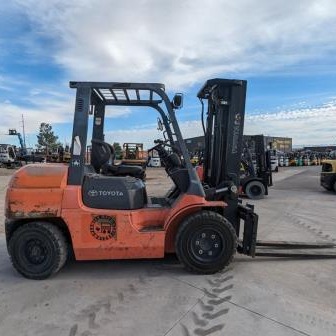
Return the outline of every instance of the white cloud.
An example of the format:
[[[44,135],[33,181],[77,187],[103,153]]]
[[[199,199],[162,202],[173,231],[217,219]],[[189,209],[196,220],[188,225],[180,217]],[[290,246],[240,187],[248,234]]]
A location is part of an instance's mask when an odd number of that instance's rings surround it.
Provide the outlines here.
[[[155,127],[151,128],[145,129],[127,129],[115,131],[105,132],[105,141],[111,143],[118,142],[122,145],[124,143],[143,143],[146,150],[154,146],[154,139],[162,139],[162,132],[161,134],[157,131]]]
[[[336,48],[335,34],[328,33],[336,30],[336,2],[332,0],[299,0],[292,2],[261,0],[257,2],[245,0],[230,1],[226,0],[174,0],[168,1],[146,0],[128,0],[124,1],[108,0],[84,0],[78,1],[52,0],[48,1],[24,0],[15,0],[19,8],[27,14],[37,32],[54,40],[56,47],[53,51],[54,60],[68,71],[72,78],[82,80],[148,81],[152,80],[164,82],[171,88],[180,88],[219,74],[231,75],[254,72],[258,73],[284,69],[299,62],[318,59],[327,53],[334,52]]]
[[[245,122],[245,134],[258,134],[262,133],[266,135],[277,136],[287,136],[293,138],[293,142],[296,146],[301,145],[336,144],[336,99],[321,106],[281,111],[271,114],[263,113],[256,115],[247,115]]]
[[[274,114],[263,113],[256,115],[247,114],[245,118],[244,134],[261,134],[273,136],[287,136],[293,138],[293,144],[296,146],[305,145],[336,144],[336,101],[332,101],[321,106],[315,107],[292,110],[280,111]],[[156,125],[149,125],[145,128],[129,129],[124,129],[117,131],[106,133],[106,140],[112,142],[140,142],[144,143],[146,149],[154,145],[153,141],[158,138],[162,138],[162,134],[156,130]],[[184,138],[202,136],[203,132],[200,120],[193,120],[179,123],[182,134]]]
[[[37,133],[41,122],[47,122],[52,124],[71,121],[73,118],[73,101],[66,96],[62,99],[52,99],[48,96],[35,96],[33,101],[35,104],[30,107],[24,107],[16,105],[8,101],[0,102],[1,120],[0,129],[0,133],[3,139],[3,135],[8,134],[8,128],[15,128],[19,131],[21,131],[22,125],[22,115],[24,116],[25,122],[25,131],[28,133]]]
[[[47,55],[63,69],[67,78],[78,80],[147,81],[164,82],[169,89],[177,90],[215,76],[240,77],[253,73],[283,72],[298,71],[306,72],[319,71],[335,71],[335,67],[319,65],[319,60],[328,55],[334,55],[336,51],[336,35],[330,32],[336,31],[336,0],[298,0],[294,2],[261,0],[257,2],[248,0],[172,0],[168,1],[146,0],[80,0],[75,1],[55,0],[14,0],[15,5],[11,4],[11,14],[14,6],[21,16],[23,12],[30,21],[32,30],[17,41],[26,48],[36,63],[41,58],[45,61]],[[293,136],[295,143],[334,142],[335,108],[322,107],[303,110],[281,110],[273,115],[265,114],[246,118],[245,133],[258,133]],[[0,104],[2,113],[0,133],[7,132],[7,128],[18,125],[22,114],[26,115],[26,132],[36,132],[41,121],[56,123],[73,121],[73,93],[56,86],[31,89],[27,84],[28,97],[20,96],[31,106],[23,108],[11,99]],[[111,141],[134,141],[138,138],[149,146],[157,135],[156,126],[121,131],[111,133]],[[199,121],[181,122],[181,128],[185,138],[203,134]],[[11,78],[0,77],[0,88],[12,92],[14,87],[26,85],[21,77],[18,84]],[[109,117],[122,117],[130,114],[130,109],[120,108],[108,113]],[[48,50],[38,43],[40,37],[46,37],[52,44]],[[23,58],[22,62],[32,62]],[[323,129],[331,130],[324,133]]]
[[[8,128],[16,128],[18,129],[22,127],[21,122],[23,114],[25,121],[25,128],[27,133],[36,133],[41,122],[47,122],[52,124],[61,123],[67,123],[72,122],[74,114],[74,105],[75,97],[61,92],[38,89],[33,89],[30,93],[30,95],[23,98],[24,102],[29,104],[31,107],[17,105],[8,100],[0,102],[1,119],[0,130],[0,134],[8,133]],[[117,118],[126,117],[131,113],[131,109],[124,107],[114,107],[113,109],[107,108],[106,116],[109,118]]]
[[[123,106],[106,106],[105,111],[105,116],[111,118],[124,118],[128,116],[132,113],[131,108]]]
[[[143,143],[146,149],[153,147],[155,139],[163,139],[162,132],[157,130],[157,124],[153,123],[154,124],[142,125],[142,127],[129,129],[122,129],[122,130],[106,132],[106,141],[113,143],[114,142],[118,142],[122,144],[126,142],[132,142]],[[199,121],[190,121],[186,122],[180,122],[179,124],[183,137],[186,138],[202,135],[201,125]]]
[[[245,121],[244,134],[262,134],[276,136],[285,136],[292,137],[294,145],[335,144],[336,140],[336,100],[333,100],[321,106],[285,110],[281,110],[276,113],[272,113],[246,114]],[[0,108],[2,117],[0,126],[1,142],[8,142],[13,143],[13,138],[3,136],[8,133],[8,128],[16,128],[19,132],[21,128],[21,115],[23,114],[25,118],[26,134],[35,134],[41,122],[44,121],[53,124],[73,121],[73,105],[74,97],[69,97],[60,93],[54,96],[51,91],[46,95],[39,95],[38,90],[33,92],[30,102],[36,104],[32,107],[28,108],[15,105],[9,101],[0,102]],[[117,131],[110,131],[106,132],[106,140],[110,142],[142,142],[148,148],[154,146],[154,139],[162,138],[162,133],[158,131],[156,123],[140,124],[138,127],[124,128]],[[178,123],[184,138],[199,136],[203,134],[200,120],[191,120]],[[108,118],[130,117],[131,110],[127,108],[121,107],[107,112]],[[184,112],[182,109],[178,114],[182,117]]]

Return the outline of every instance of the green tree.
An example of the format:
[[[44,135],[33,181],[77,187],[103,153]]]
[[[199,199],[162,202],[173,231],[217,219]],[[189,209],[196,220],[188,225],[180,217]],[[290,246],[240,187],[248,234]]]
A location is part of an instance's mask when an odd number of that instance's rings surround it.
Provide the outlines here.
[[[37,146],[38,150],[48,151],[49,152],[55,152],[60,145],[60,143],[58,140],[58,136],[55,135],[50,124],[44,122],[40,124],[39,133],[37,136]]]
[[[118,142],[114,142],[116,143],[112,143],[114,144],[112,145],[115,151],[115,158],[119,160],[120,159],[122,159],[122,149],[119,143]]]

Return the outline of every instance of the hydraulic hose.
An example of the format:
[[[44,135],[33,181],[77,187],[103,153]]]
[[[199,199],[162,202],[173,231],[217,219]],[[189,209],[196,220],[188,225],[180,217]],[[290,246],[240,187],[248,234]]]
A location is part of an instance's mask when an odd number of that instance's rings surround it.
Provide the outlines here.
[[[202,106],[201,115],[202,128],[203,128],[204,135],[206,134],[204,122],[204,103],[202,99],[203,98],[199,98],[200,102]]]

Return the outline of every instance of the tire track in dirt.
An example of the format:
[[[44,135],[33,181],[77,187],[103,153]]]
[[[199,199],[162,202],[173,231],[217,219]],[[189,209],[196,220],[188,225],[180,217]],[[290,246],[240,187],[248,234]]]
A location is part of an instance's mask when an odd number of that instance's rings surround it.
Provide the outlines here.
[[[335,243],[336,242],[336,238],[334,238],[329,235],[324,233],[322,229],[320,228],[315,227],[311,224],[306,223],[305,221],[298,216],[294,215],[293,214],[289,212],[285,212],[284,215],[291,219],[294,224],[299,227],[303,228],[307,231],[313,234],[318,238],[320,238],[327,241],[331,243]]]
[[[296,215],[290,212],[284,212],[285,216],[291,220],[296,226],[304,229],[317,237],[315,238],[321,239],[329,243],[335,244],[336,240],[331,235],[325,234],[321,228],[316,227],[310,223],[308,223],[303,219]],[[318,326],[323,329],[330,331],[336,331],[336,322],[332,321],[328,321],[317,317],[302,313],[298,312],[292,312],[295,317],[300,321],[304,322],[304,323],[309,325]]]
[[[141,273],[138,277],[137,286],[131,283],[127,284],[124,288],[119,289],[117,293],[113,295],[110,295],[98,300],[92,304],[87,306],[74,315],[74,319],[76,322],[70,328],[68,336],[101,336],[105,326],[113,323],[117,316],[119,310],[124,310],[128,304],[130,304],[139,294],[146,285],[152,280]]]
[[[182,323],[180,325],[184,336],[192,336],[190,335],[204,336],[213,335],[223,329],[225,325],[223,322],[223,317],[229,312],[229,308],[225,307],[225,304],[231,299],[231,295],[222,296],[232,289],[233,285],[227,283],[233,281],[233,276],[229,274],[232,269],[227,269],[206,279],[209,286],[203,289],[204,297],[198,300],[198,304],[201,311],[200,316],[194,311],[191,312],[191,317],[195,326],[196,327],[192,330]]]

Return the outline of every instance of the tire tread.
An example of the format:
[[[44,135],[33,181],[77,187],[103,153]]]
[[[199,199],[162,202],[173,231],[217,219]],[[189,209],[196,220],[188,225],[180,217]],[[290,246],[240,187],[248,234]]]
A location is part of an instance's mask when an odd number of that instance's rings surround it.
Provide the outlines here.
[[[45,279],[52,275],[56,273],[63,267],[66,262],[68,255],[68,244],[66,239],[64,235],[60,229],[52,223],[46,222],[37,222],[31,222],[24,224],[14,231],[12,236],[9,241],[9,253],[11,262],[14,268],[22,275],[27,278],[39,280]],[[40,275],[28,273],[21,269],[17,263],[15,259],[14,254],[15,253],[13,244],[19,237],[23,233],[27,230],[32,230],[32,229],[40,231],[45,233],[50,236],[52,240],[57,247],[57,257],[56,266],[49,272]]]

